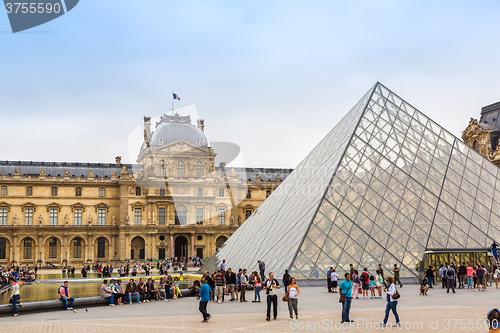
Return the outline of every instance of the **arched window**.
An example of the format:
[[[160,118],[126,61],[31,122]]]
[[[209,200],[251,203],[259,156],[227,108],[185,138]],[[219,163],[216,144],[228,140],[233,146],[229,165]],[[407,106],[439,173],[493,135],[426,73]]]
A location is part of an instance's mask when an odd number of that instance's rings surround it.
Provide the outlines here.
[[[224,197],[224,190],[225,189],[221,188],[219,190],[219,197]]]
[[[27,186],[26,191],[26,196],[32,196],[33,192],[33,190],[32,186]]]
[[[59,194],[57,194],[58,192],[58,188],[56,187],[52,187],[51,190],[51,196],[56,196]]]
[[[1,186],[1,188],[0,195],[5,196],[7,195],[7,186]]]
[[[164,160],[160,160],[158,163],[158,176],[161,177],[165,177],[166,175],[166,164]]]
[[[475,140],[473,144],[473,149],[477,152],[479,152],[479,144],[477,140]]]
[[[105,252],[106,244],[106,240],[104,237],[100,237],[97,241],[97,257],[100,258],[105,258],[106,256],[106,250]]]
[[[182,205],[178,205],[176,206],[175,217],[175,224],[178,225],[187,225],[187,210],[186,206]]]
[[[0,259],[6,259],[7,247],[7,239],[5,238],[0,238]]]
[[[197,161],[199,162],[196,162],[195,168],[196,172],[196,177],[199,178],[203,177],[203,163],[201,161]]]
[[[82,195],[82,188],[80,187],[76,187],[75,191],[75,195],[78,197],[81,197]]]
[[[184,177],[185,175],[185,163],[183,161],[179,160],[177,163],[177,177]]]
[[[105,188],[100,188],[99,191],[99,197],[105,197],[106,193],[106,192]]]
[[[82,242],[81,238],[75,238],[73,242],[73,258],[81,258],[82,246]]]
[[[57,258],[57,239],[55,238],[51,238],[49,241],[49,259],[53,259]]]
[[[197,191],[197,196],[203,196],[203,188],[198,188]]]
[[[26,259],[32,259],[32,244],[33,240],[30,238],[28,238],[24,240],[23,245],[23,258]]]

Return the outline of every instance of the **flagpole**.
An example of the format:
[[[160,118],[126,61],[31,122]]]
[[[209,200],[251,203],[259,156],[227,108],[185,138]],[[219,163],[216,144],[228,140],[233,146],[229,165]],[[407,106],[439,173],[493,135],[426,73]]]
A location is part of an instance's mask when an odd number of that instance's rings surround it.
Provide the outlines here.
[[[174,98],[173,97],[174,91],[172,91],[172,110],[171,108],[172,112],[172,115],[174,115]]]

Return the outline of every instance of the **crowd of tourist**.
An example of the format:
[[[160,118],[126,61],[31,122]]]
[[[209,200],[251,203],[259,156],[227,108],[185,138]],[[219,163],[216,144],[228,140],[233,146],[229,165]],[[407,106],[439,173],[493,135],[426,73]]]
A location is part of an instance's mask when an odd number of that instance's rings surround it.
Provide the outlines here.
[[[9,280],[12,277],[15,281],[34,282],[36,278],[36,273],[27,266],[22,265],[15,267],[9,269],[0,265],[0,271],[1,279],[0,284],[1,282],[0,288],[10,285]]]

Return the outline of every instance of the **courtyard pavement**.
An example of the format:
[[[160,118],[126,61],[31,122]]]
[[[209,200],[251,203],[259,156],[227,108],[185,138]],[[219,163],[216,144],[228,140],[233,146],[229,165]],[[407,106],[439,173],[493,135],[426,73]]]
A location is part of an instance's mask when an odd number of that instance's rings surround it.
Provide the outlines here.
[[[351,317],[355,322],[350,325],[340,326],[341,305],[338,301],[338,294],[327,293],[326,288],[316,287],[303,287],[299,296],[299,320],[290,322],[287,309],[287,304],[279,300],[278,305],[278,319],[267,322],[265,318],[266,305],[265,300],[265,293],[261,291],[262,303],[252,303],[254,291],[247,292],[247,303],[225,301],[223,304],[209,303],[208,310],[212,317],[209,323],[201,323],[202,316],[198,311],[198,301],[194,298],[179,299],[168,302],[155,302],[111,307],[107,306],[88,308],[77,308],[77,312],[63,311],[23,314],[18,317],[1,317],[0,332],[121,332],[174,332],[200,329],[207,332],[253,331],[264,332],[322,332],[326,331],[347,332],[376,332],[391,331],[414,332],[487,332],[485,321],[486,314],[490,309],[500,307],[500,290],[491,287],[484,292],[476,292],[472,290],[457,290],[457,294],[447,294],[445,290],[440,288],[431,289],[428,296],[419,296],[418,285],[407,285],[399,289],[401,296],[398,306],[398,310],[403,327],[399,328],[381,328],[379,324],[383,318],[386,304],[385,299],[355,299],[352,304]],[[389,318],[389,323],[395,323],[392,313]],[[280,291],[278,297],[282,297],[284,292]]]

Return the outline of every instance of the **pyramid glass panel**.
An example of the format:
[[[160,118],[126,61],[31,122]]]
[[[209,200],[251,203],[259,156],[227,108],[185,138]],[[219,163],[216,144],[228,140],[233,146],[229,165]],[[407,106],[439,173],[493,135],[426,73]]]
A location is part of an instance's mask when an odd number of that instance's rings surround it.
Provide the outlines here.
[[[500,191],[494,189],[500,185],[500,173],[495,166],[426,116],[378,82],[311,152],[243,225],[228,240],[202,269],[215,270],[224,258],[227,267],[257,269],[257,259],[266,262],[266,271],[273,271],[278,277],[287,269],[299,279],[317,279],[324,276],[325,270],[331,266],[341,273],[348,270],[351,263],[359,270],[366,267],[373,271],[379,263],[387,270],[397,263],[402,277],[416,277],[424,259],[426,251],[442,251],[462,249],[487,249],[494,239],[500,237]]]

